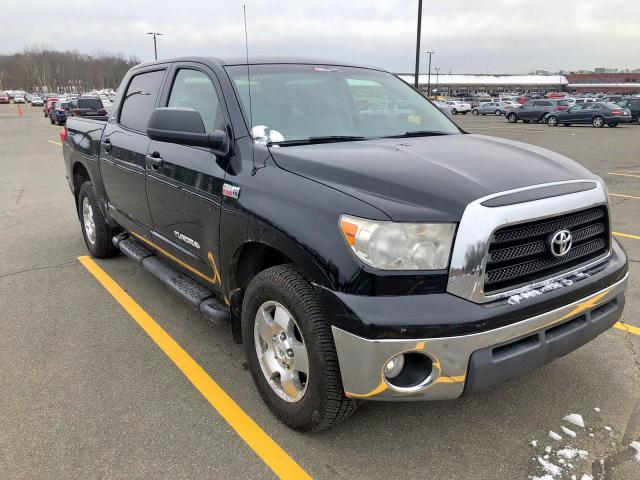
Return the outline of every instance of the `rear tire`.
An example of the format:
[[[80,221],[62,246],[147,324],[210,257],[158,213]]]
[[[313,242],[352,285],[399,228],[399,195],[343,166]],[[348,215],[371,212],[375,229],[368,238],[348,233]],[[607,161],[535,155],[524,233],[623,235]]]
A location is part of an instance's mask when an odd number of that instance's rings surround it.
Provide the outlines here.
[[[250,371],[256,386],[264,402],[278,419],[295,430],[306,432],[326,429],[343,420],[355,410],[357,403],[345,395],[331,329],[312,286],[292,265],[279,265],[260,272],[251,281],[245,293],[242,310],[242,334]],[[270,355],[270,337],[274,343],[274,353],[283,347],[276,342],[293,342],[291,359],[292,365],[285,368],[280,364],[287,359]],[[276,309],[286,321],[293,320],[295,340],[279,331],[279,327],[284,322],[275,320]],[[290,398],[282,386],[282,377],[290,371],[295,380],[296,396]],[[296,359],[302,343],[306,353],[306,375],[298,367]],[[261,330],[258,315],[267,311],[267,326],[273,325],[274,330],[269,329]],[[259,358],[256,340],[264,356]],[[267,360],[270,365],[266,368],[262,366]]]
[[[495,111],[495,115],[500,116],[502,115],[501,109],[500,111],[499,109]]]
[[[108,226],[100,209],[98,199],[95,193],[91,182],[87,181],[82,184],[78,196],[78,212],[81,224],[83,235],[87,248],[93,257],[100,258],[107,258],[116,255],[120,251],[112,244],[112,239],[119,231]]]
[[[473,109],[472,112],[473,115],[477,116],[479,113],[478,109]]]
[[[612,122],[607,125],[610,127],[617,127],[618,125],[618,123],[614,122]]]
[[[451,112],[453,115],[457,115],[458,112],[457,109],[453,108],[451,111]]]

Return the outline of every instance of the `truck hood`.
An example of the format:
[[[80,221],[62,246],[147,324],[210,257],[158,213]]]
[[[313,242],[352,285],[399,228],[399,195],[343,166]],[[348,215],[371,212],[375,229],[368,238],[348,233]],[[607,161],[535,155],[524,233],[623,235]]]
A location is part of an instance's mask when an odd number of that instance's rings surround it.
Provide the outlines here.
[[[366,141],[270,148],[275,161],[281,168],[329,186],[371,204],[396,221],[428,221],[455,222],[460,220],[464,210],[469,203],[487,195],[521,187],[574,179],[597,179],[588,170],[564,156],[536,146],[489,136],[465,134],[401,139],[381,139]]]

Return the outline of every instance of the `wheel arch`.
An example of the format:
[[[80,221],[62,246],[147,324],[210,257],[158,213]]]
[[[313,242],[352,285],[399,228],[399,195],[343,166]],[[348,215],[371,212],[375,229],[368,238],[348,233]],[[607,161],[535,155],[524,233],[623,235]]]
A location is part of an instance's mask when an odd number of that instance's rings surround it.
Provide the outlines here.
[[[240,322],[244,293],[249,283],[257,274],[271,267],[284,264],[292,264],[310,283],[330,286],[332,282],[323,270],[302,247],[282,235],[270,235],[266,239],[263,231],[263,238],[248,238],[228,250],[234,250],[228,261],[226,285],[227,298],[231,312],[231,324],[234,340],[240,344],[242,340]]]

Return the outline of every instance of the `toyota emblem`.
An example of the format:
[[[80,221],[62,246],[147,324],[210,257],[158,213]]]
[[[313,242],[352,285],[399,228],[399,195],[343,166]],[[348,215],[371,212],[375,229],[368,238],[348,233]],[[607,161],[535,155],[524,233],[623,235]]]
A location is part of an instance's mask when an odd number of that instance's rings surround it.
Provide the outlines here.
[[[558,257],[562,257],[566,255],[571,248],[572,244],[572,235],[570,231],[566,229],[562,229],[554,233],[551,238],[550,243],[550,249],[553,256]]]

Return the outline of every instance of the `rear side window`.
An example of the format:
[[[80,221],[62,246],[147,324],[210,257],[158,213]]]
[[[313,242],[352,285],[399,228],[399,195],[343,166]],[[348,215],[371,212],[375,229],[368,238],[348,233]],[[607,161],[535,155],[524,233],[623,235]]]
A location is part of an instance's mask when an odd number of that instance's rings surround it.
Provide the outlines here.
[[[149,118],[154,108],[156,100],[164,74],[164,70],[139,74],[133,77],[123,98],[119,122],[124,127],[141,132],[145,132],[146,130]]]
[[[552,103],[548,101],[538,101],[537,103],[536,101],[536,106],[552,106]]]
[[[97,98],[80,98],[82,99],[78,99],[78,108],[82,108],[101,109],[103,106],[101,101]]]
[[[632,99],[634,100],[629,100],[628,106],[639,107],[640,105],[640,99]]]
[[[210,78],[200,71],[189,69],[180,69],[175,78],[168,103],[168,107],[176,107],[191,108],[195,110],[200,114],[207,133],[212,133],[215,129],[224,130],[225,124],[216,90]]]

